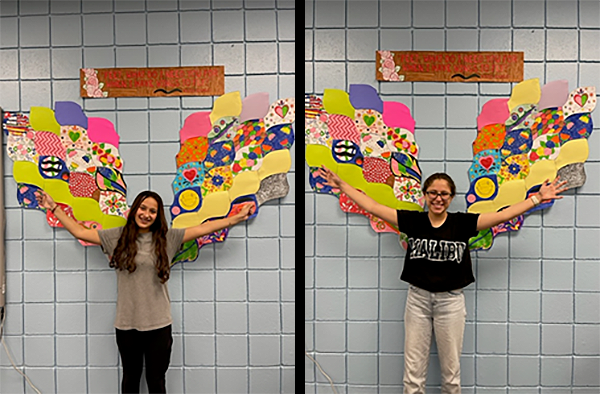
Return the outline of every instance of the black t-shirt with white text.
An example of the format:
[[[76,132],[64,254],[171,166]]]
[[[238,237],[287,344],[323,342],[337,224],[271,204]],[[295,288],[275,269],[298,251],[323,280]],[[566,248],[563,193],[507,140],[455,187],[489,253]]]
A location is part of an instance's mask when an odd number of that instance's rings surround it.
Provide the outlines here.
[[[433,292],[449,291],[465,287],[475,281],[473,274],[471,260],[468,246],[470,238],[477,235],[477,226],[478,214],[466,213],[448,213],[446,220],[440,227],[436,228],[431,225],[427,212],[422,212],[403,210],[398,210],[397,214],[399,230],[408,236],[408,247],[401,276],[402,280],[420,288]]]

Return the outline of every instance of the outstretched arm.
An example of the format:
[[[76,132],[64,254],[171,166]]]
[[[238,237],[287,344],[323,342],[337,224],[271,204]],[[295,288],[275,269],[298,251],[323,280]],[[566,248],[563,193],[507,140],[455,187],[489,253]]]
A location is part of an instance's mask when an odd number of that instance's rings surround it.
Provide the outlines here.
[[[395,226],[398,226],[397,215],[396,210],[385,205],[379,203],[367,195],[358,190],[343,180],[336,174],[324,166],[321,169],[322,176],[326,179],[326,184],[334,188],[338,188],[359,205],[359,207]]]
[[[196,226],[186,228],[183,239],[183,243],[212,233],[234,225],[248,219],[252,214],[253,204],[246,204],[241,208],[240,212],[235,215],[228,217],[210,221],[206,221]]]
[[[101,243],[100,238],[96,229],[87,229],[83,227],[63,211],[59,205],[43,190],[39,190],[36,194],[36,199],[41,207],[51,211],[65,228],[77,239],[91,243],[100,245]]]
[[[564,198],[558,194],[567,190],[569,188],[563,186],[567,183],[567,181],[559,182],[559,176],[550,183],[548,179],[543,182],[538,193],[530,198],[510,206],[502,211],[480,214],[478,219],[477,226],[478,231],[490,228],[510,220],[522,214],[545,201]]]

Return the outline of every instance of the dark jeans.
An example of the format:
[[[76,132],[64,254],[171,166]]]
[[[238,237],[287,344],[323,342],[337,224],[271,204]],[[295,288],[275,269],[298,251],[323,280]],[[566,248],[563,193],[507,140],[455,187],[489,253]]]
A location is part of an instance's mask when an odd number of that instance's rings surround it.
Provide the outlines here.
[[[158,329],[149,331],[127,330],[116,329],[116,339],[121,359],[123,370],[122,389],[122,393],[139,393],[140,380],[142,374],[144,359],[146,366],[146,377],[149,393],[166,393],[166,382],[165,375],[169,367],[171,351],[173,341],[172,336],[172,327],[171,325]]]

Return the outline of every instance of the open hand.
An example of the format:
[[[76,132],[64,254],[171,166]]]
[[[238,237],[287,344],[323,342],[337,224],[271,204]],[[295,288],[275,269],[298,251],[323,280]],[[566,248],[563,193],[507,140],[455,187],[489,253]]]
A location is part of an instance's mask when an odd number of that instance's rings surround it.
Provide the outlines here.
[[[36,198],[37,201],[40,207],[50,210],[55,207],[56,204],[50,195],[43,190],[41,189],[40,189],[35,192]]]
[[[550,183],[548,178],[542,184],[539,190],[539,195],[542,201],[558,199],[562,199],[564,197],[559,195],[561,193],[569,189],[565,186],[567,181],[560,182],[560,176],[558,176]]]
[[[324,166],[320,167],[321,175],[326,181],[325,184],[331,187],[340,189],[343,182],[338,175],[331,171],[331,170]]]

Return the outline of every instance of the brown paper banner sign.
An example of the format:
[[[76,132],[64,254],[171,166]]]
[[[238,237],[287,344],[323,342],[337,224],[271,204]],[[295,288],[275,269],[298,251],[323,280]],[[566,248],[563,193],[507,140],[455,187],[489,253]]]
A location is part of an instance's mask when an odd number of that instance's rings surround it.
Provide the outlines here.
[[[98,69],[88,68],[80,69],[80,91],[81,97],[91,98],[118,97],[154,97],[177,96],[219,96],[224,94],[224,66],[199,66],[195,67],[136,68],[102,68]]]
[[[396,81],[400,82],[423,81],[452,82],[519,82],[523,80],[524,52],[447,52],[425,51],[376,51],[376,77],[378,81]]]

